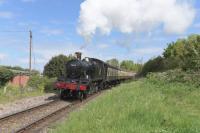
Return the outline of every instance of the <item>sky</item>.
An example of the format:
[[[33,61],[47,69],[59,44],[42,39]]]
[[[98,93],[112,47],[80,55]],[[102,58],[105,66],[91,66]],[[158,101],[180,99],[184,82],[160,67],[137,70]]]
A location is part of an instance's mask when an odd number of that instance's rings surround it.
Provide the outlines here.
[[[0,0],[0,65],[20,66],[28,69],[29,49],[29,30],[32,30],[33,34],[33,68],[42,71],[45,64],[54,56],[61,54],[70,55],[68,54],[73,54],[77,51],[81,51],[84,57],[94,57],[105,61],[112,58],[116,58],[120,60],[132,60],[136,62],[144,62],[151,58],[161,55],[167,44],[181,38],[185,38],[191,34],[200,34],[200,0],[169,0],[167,1],[153,0],[92,0]]]

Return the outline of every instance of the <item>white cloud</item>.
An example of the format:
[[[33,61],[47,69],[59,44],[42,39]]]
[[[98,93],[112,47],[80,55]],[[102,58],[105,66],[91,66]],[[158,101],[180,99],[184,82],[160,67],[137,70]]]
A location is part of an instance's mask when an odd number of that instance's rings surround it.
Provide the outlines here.
[[[113,29],[117,29],[119,31],[123,33],[144,32],[148,32],[157,27],[163,25],[163,28],[166,33],[171,33],[180,34],[184,32],[192,23],[195,17],[195,10],[189,2],[192,0],[85,0],[81,5],[81,9],[79,18],[79,22],[78,33],[83,36],[87,39],[91,37],[98,31],[105,35],[106,34],[110,34]]]
[[[43,33],[49,36],[54,35],[60,35],[64,33],[64,31],[60,29],[53,29],[45,28],[41,30],[41,33]]]
[[[163,51],[163,49],[161,48],[139,48],[141,49],[136,49],[131,52],[138,55],[148,55],[153,54],[158,55],[162,53]]]
[[[0,18],[9,19],[13,18],[14,16],[15,15],[11,12],[5,11],[0,11]]]

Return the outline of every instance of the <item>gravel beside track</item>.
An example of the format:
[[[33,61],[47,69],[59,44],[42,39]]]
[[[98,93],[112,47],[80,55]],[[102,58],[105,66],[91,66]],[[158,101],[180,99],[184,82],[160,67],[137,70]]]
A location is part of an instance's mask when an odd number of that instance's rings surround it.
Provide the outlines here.
[[[70,103],[65,101],[64,101],[57,100],[50,102],[28,110],[29,111],[23,111],[23,112],[12,115],[5,118],[0,119],[0,132],[5,133],[13,133],[25,126],[29,125],[29,124],[50,114],[51,114],[56,111],[67,106],[69,106]]]
[[[36,124],[31,128],[21,133],[47,133],[51,132],[52,129],[54,129],[56,124],[58,124],[63,121],[69,116],[70,112],[80,109],[82,109],[80,108],[89,102],[96,99],[96,97],[97,97],[109,90],[102,90],[102,91],[91,95],[86,99],[81,102],[79,100],[72,102],[72,104],[67,108],[59,112],[55,115],[46,119],[43,121]]]
[[[47,103],[44,103],[38,106],[33,107],[26,110],[20,111],[16,113],[0,118],[0,133],[34,133],[43,133],[47,131],[46,129],[50,129],[48,127],[52,124],[64,118],[66,118],[70,112],[75,110],[76,109],[81,107],[81,106],[94,99],[105,91],[100,91],[102,92],[99,92],[89,96],[86,100],[82,101],[76,100],[62,101],[58,99],[57,98]]]
[[[59,97],[57,95],[53,93],[48,93],[50,94],[46,94],[42,96],[38,96],[34,97],[24,98],[20,100],[15,101],[11,103],[4,104],[0,104],[0,118],[4,117],[11,114],[24,110],[28,109],[29,108],[33,108],[31,107],[37,106],[41,104],[47,103],[54,100]]]
[[[47,133],[49,131],[50,127],[56,124],[56,123],[61,121],[69,115],[69,113],[77,109],[81,109],[79,108],[84,105],[90,101],[94,99],[98,96],[104,92],[106,91],[102,91],[98,93],[96,93],[94,94],[89,96],[88,98],[81,102],[82,101],[76,100],[72,100],[71,104],[56,111],[52,113],[47,115],[47,116],[37,120],[32,123],[28,124],[16,132],[18,133]]]

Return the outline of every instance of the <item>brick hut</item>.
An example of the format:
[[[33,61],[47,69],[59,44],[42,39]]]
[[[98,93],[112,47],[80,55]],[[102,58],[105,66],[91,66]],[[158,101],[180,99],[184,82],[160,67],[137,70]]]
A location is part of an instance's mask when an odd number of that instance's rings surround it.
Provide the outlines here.
[[[12,85],[16,86],[20,86],[25,87],[26,86],[28,82],[30,77],[26,75],[18,75],[14,77],[10,82]]]
[[[15,75],[11,81],[10,82],[12,85],[21,87],[25,87],[27,84],[30,78],[29,73],[28,71],[13,70],[11,70],[14,74],[15,72]]]

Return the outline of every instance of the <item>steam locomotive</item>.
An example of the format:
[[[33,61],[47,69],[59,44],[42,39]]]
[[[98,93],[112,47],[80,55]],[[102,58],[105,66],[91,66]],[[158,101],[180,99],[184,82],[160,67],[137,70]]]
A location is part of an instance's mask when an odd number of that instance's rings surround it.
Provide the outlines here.
[[[77,52],[76,55],[77,55],[77,59],[72,59],[71,61],[67,62],[65,68],[66,68],[66,72],[63,76],[63,78],[59,78],[55,85],[56,89],[60,89],[60,95],[61,99],[64,99],[68,97],[75,97],[81,100],[82,100],[87,97],[88,94],[91,94],[99,91],[108,87],[108,86],[117,84],[121,82],[122,81],[133,78],[134,74],[129,72],[124,71],[116,67],[110,65],[98,59],[93,58],[89,58],[87,57],[82,60],[81,59],[81,53]]]

